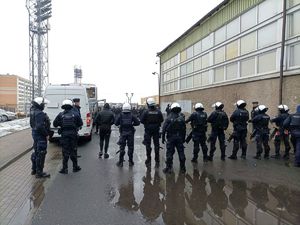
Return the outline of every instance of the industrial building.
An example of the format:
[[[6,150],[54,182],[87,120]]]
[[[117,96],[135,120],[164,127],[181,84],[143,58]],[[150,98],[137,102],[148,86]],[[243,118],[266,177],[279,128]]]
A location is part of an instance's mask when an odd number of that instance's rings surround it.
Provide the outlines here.
[[[16,75],[12,75],[6,74],[8,75],[0,75],[0,108],[11,111],[16,112],[28,112],[30,107],[31,97],[31,83],[29,80]]]
[[[251,102],[256,101],[269,107],[270,116],[277,114],[277,106],[281,100],[291,108],[291,112],[295,111],[296,105],[300,103],[300,0],[287,0],[284,8],[284,0],[225,0],[208,13],[168,46],[157,54],[160,58],[160,98],[162,110],[170,102],[179,102],[182,106],[184,112],[191,113],[193,110],[192,106],[197,102],[202,102],[208,111],[212,111],[211,105],[218,100],[224,103],[226,112],[231,113],[235,108],[233,104],[241,98],[248,102],[248,109],[251,109]],[[283,73],[280,73],[281,57],[281,45],[284,45]],[[282,33],[284,27],[285,35],[284,40]]]

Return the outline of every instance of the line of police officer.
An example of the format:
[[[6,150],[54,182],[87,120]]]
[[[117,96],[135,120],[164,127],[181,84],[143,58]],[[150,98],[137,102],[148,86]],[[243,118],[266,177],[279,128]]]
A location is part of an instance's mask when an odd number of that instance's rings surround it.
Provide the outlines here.
[[[171,173],[173,168],[173,157],[176,148],[178,153],[180,164],[180,172],[186,173],[184,147],[184,143],[192,139],[194,143],[193,157],[191,161],[196,164],[201,145],[203,156],[203,161],[213,161],[214,153],[216,149],[216,142],[218,138],[221,152],[221,160],[225,160],[226,155],[225,132],[229,125],[229,118],[223,109],[225,104],[218,102],[214,104],[215,110],[207,117],[207,112],[204,112],[204,106],[200,103],[195,104],[195,113],[194,111],[186,121],[179,104],[174,102],[171,106],[169,114],[165,120],[161,132],[163,145],[166,141],[166,166],[163,170],[164,173]],[[99,159],[103,154],[103,145],[105,150],[104,158],[109,158],[108,149],[112,123],[119,127],[120,137],[118,144],[120,145],[118,166],[123,167],[126,144],[128,148],[129,166],[133,166],[134,139],[135,127],[141,123],[144,124],[145,130],[143,143],[146,147],[146,154],[147,158],[145,162],[146,166],[151,166],[151,140],[153,138],[156,168],[159,166],[159,148],[160,128],[163,121],[163,117],[161,111],[157,108],[153,97],[147,100],[148,109],[143,112],[139,119],[132,113],[130,104],[126,103],[122,106],[122,111],[115,119],[113,113],[110,109],[109,104],[105,104],[104,110],[97,115],[96,122],[100,128],[100,146]],[[249,120],[249,113],[246,109],[246,103],[243,99],[236,102],[236,109],[231,116],[230,120],[233,124],[233,132],[229,139],[234,139],[232,153],[228,158],[236,161],[239,148],[241,147],[242,151],[241,158],[246,160],[247,146],[247,128],[248,122],[253,122],[253,130],[251,136],[255,136],[257,151],[255,159],[260,159],[264,149],[264,158],[269,159],[270,148],[268,143],[269,139],[269,127],[270,118],[266,113],[268,109],[265,105],[259,105],[255,101],[251,115],[251,120]],[[82,126],[82,121],[79,113],[74,109],[72,100],[64,100],[62,106],[63,111],[56,118],[52,124],[56,127],[60,127],[62,137],[61,141],[63,149],[63,166],[59,173],[68,174],[68,159],[70,158],[73,163],[73,171],[76,172],[82,169],[78,166],[76,150],[77,136],[78,129]],[[33,166],[32,167],[32,174],[36,174],[37,177],[49,177],[49,174],[43,173],[43,168],[50,128],[50,124],[46,114],[42,112],[47,101],[43,98],[39,97],[33,101],[31,119],[32,134],[34,141],[34,152],[32,155]],[[277,125],[275,136],[275,153],[274,158],[280,158],[280,141],[283,140],[286,148],[284,158],[288,160],[290,151],[289,140],[289,133],[292,134],[294,149],[296,149],[295,166],[300,166],[300,106],[297,107],[297,113],[290,115],[288,114],[289,108],[285,105],[278,105],[279,115],[270,121]],[[186,139],[186,123],[191,123],[192,131]],[[211,133],[208,140],[206,135],[207,129],[207,123],[211,123]],[[206,141],[210,143],[210,151],[208,152]]]

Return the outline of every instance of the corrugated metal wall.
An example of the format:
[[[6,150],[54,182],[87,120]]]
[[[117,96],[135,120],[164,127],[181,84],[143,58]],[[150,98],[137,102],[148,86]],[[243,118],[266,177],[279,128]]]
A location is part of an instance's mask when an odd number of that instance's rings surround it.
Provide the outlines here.
[[[231,0],[226,6],[222,8],[211,17],[204,21],[200,26],[195,28],[188,36],[184,37],[179,41],[172,46],[163,53],[161,55],[161,61],[162,63],[173,57],[174,55],[200,40],[209,34],[230,21],[238,16],[247,10],[264,1],[265,0]]]

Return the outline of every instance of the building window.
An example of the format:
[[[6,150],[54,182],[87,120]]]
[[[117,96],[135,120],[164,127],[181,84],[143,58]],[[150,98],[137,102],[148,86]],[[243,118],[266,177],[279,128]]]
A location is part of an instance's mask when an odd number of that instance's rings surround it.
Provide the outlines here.
[[[181,66],[180,69],[180,76],[183,76],[187,74],[187,69],[186,64],[185,64]]]
[[[242,32],[251,28],[255,26],[257,22],[256,9],[256,7],[252,9],[247,12],[241,16],[241,30]]]
[[[274,16],[278,13],[278,3],[282,1],[274,0],[267,0],[263,2],[259,5],[258,11],[259,9],[259,15],[258,17],[259,23],[264,21]]]
[[[229,80],[236,79],[238,75],[238,63],[233,63],[226,66],[226,80]]]
[[[298,4],[300,4],[300,0],[288,0],[288,7],[290,8]]]
[[[300,34],[300,28],[299,24],[300,18],[300,10],[297,11],[293,13],[294,14],[289,15],[289,36],[292,37]]]
[[[263,54],[258,57],[258,73],[263,73],[272,72],[276,70],[276,51],[272,51]]]
[[[213,46],[213,40],[211,40],[211,36],[209,34],[206,38],[202,39],[202,51],[205,51]]]
[[[180,84],[180,89],[185,89],[186,87],[186,77],[185,79],[181,79]]]
[[[194,54],[193,51],[193,46],[192,46],[188,48],[187,47],[186,53],[187,51],[186,55],[187,53],[187,59],[188,59],[192,58]]]
[[[258,48],[262,48],[277,42],[277,24],[276,22],[262,28],[258,30]]]
[[[187,78],[186,81],[186,88],[192,88],[193,86],[193,76],[191,76]]]
[[[201,57],[200,57],[194,60],[194,71],[202,70],[201,69]]]
[[[194,87],[198,87],[201,86],[201,74],[196,74],[195,76],[194,74],[194,79],[193,84],[194,82]]]
[[[187,59],[186,50],[185,50],[181,52],[180,55],[180,62],[182,62],[186,60]]]
[[[238,55],[238,41],[236,41],[229,43],[226,47],[226,60],[229,60],[237,57]]]
[[[205,54],[207,55],[203,55],[201,58],[202,69],[207,68],[209,65],[209,54]]]
[[[193,61],[192,61],[186,64],[186,73],[189,74],[193,72]]]
[[[214,63],[216,64],[224,62],[225,58],[225,47],[223,47],[225,46],[221,47],[215,50],[214,55]]]
[[[203,72],[201,75],[201,80],[202,86],[207,85],[210,83],[209,75],[209,71],[205,71],[207,72]]]
[[[194,55],[197,55],[201,53],[201,41],[197,42],[194,46]]]
[[[240,31],[239,18],[236,19],[232,21],[228,24],[227,23],[226,30],[227,39],[229,39],[237,35]]]
[[[243,55],[255,50],[256,50],[256,32],[253,32],[241,38],[241,55]]]
[[[247,60],[242,60],[240,64],[241,65],[240,68],[240,76],[242,77],[253,76],[255,73],[255,58],[253,57],[254,58],[245,59]]]
[[[290,47],[290,66],[292,67],[296,66],[300,66],[300,43],[297,44]]]
[[[218,44],[223,42],[224,40],[225,42],[226,36],[226,28],[225,26],[219,29],[215,32],[215,45],[219,45]]]
[[[222,66],[223,67],[219,67],[214,70],[214,82],[217,82],[215,83],[219,82],[224,81],[224,67]]]

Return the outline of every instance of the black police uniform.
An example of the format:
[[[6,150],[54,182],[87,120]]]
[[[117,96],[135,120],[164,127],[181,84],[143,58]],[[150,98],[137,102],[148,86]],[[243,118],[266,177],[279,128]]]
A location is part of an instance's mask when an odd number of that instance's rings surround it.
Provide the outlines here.
[[[207,113],[202,110],[198,109],[190,115],[190,117],[184,122],[187,123],[191,122],[192,132],[192,138],[194,143],[193,156],[192,162],[197,162],[198,154],[200,150],[199,144],[200,145],[201,145],[203,156],[203,161],[207,161],[207,155],[208,149],[206,144],[207,118]]]
[[[61,139],[63,158],[63,166],[61,171],[59,172],[64,173],[68,173],[68,162],[69,158],[72,160],[73,164],[73,172],[77,172],[81,169],[78,165],[76,152],[75,151],[77,144],[78,134],[78,130],[83,124],[82,120],[78,114],[73,111],[71,105],[69,109],[67,106],[64,111],[58,114],[53,123],[54,127],[60,127],[61,131]]]
[[[152,152],[151,143],[151,138],[153,139],[155,155],[155,163],[159,163],[160,159],[159,158],[159,147],[160,149],[159,140],[159,132],[161,124],[163,121],[163,116],[160,110],[154,107],[149,107],[149,109],[145,110],[141,116],[140,120],[142,124],[144,124],[145,131],[144,136],[144,143],[146,147],[147,160],[145,161],[146,165],[150,165],[151,163],[151,150]]]
[[[274,157],[276,158],[280,158],[280,148],[281,140],[283,140],[285,147],[285,153],[283,157],[286,159],[289,159],[289,153],[291,148],[289,142],[289,132],[284,130],[283,125],[283,123],[285,119],[289,117],[289,114],[286,112],[282,112],[276,117],[270,120],[273,124],[274,122],[278,128],[277,132],[275,133],[274,142],[275,149],[275,153]]]
[[[183,114],[174,112],[175,111],[171,111],[171,112],[164,122],[162,130],[162,138],[163,144],[165,141],[165,135],[167,135],[167,140],[166,163],[166,167],[164,170],[165,173],[169,173],[172,172],[173,160],[173,156],[175,152],[175,146],[176,148],[178,153],[180,164],[180,168],[182,172],[186,172],[185,164],[185,160],[186,160],[184,152],[184,148],[183,144],[185,140],[186,130],[185,119]]]
[[[247,147],[247,143],[246,139],[247,135],[247,128],[249,117],[249,113],[246,109],[242,108],[237,108],[233,113],[230,118],[230,120],[233,124],[234,131],[233,134],[233,139],[234,139],[232,155],[228,158],[233,159],[237,159],[237,153],[241,145],[242,150],[242,153],[241,158],[246,158]]]
[[[49,118],[46,113],[43,112],[44,108],[44,105],[40,105],[35,102],[31,103],[33,104],[30,110],[30,125],[32,129],[32,135],[34,142],[33,146],[34,150],[34,151],[31,156],[32,166],[32,175],[34,175],[35,174],[37,178],[48,177],[50,177],[50,175],[46,173],[43,172],[44,165],[45,159],[47,152],[47,136],[49,136],[50,125],[50,121]]]
[[[284,121],[283,126],[285,129],[289,129],[294,140],[295,140],[296,144],[295,164],[295,166],[300,167],[300,106],[297,107],[297,111],[296,113],[291,115]]]
[[[119,161],[116,165],[122,167],[123,165],[126,143],[128,147],[128,149],[129,165],[132,166],[134,165],[133,159],[134,147],[134,136],[135,130],[134,126],[139,126],[140,122],[137,117],[133,115],[130,111],[126,112],[122,112],[116,120],[115,123],[116,126],[120,126],[120,138],[119,142],[120,146],[120,152]]]
[[[72,109],[74,113],[78,114],[81,119],[81,115],[80,111],[81,107],[77,105],[74,105]],[[77,158],[82,156],[78,155],[78,142],[76,142],[74,152],[75,150],[75,154]],[[77,99],[73,99],[78,102],[80,101]],[[77,135],[77,140],[79,137],[77,133]]]
[[[99,126],[100,146],[99,158],[102,157],[103,153],[103,145],[104,147],[104,154],[105,153],[104,157],[107,158],[109,157],[108,152],[109,143],[111,132],[111,125],[115,124],[114,123],[115,117],[114,119],[114,114],[109,108],[105,107],[104,107],[102,111],[98,113],[96,118],[95,121],[97,125],[98,126]],[[104,141],[105,143],[105,147],[104,145]]]
[[[269,157],[270,148],[268,143],[269,139],[269,129],[268,124],[269,126],[270,117],[264,112],[260,112],[259,114],[252,119],[252,122],[255,127],[256,131],[256,136],[255,134],[256,142],[257,152],[255,157],[253,158],[260,159],[261,157],[261,155],[263,152],[262,144],[264,147],[264,158],[268,159]]]
[[[211,129],[211,134],[209,138],[210,142],[210,152],[208,158],[208,160],[212,161],[213,159],[214,153],[216,149],[215,145],[216,143],[217,138],[218,138],[221,152],[221,159],[225,161],[225,152],[226,148],[225,141],[225,135],[224,130],[228,129],[229,122],[227,114],[222,110],[221,109],[217,109],[213,112],[212,112],[208,118],[208,122],[211,123],[212,131]]]

